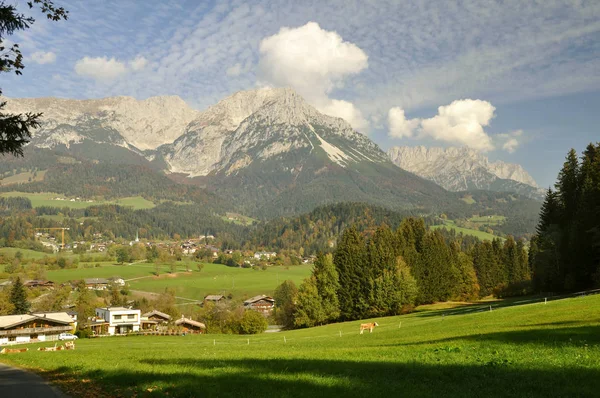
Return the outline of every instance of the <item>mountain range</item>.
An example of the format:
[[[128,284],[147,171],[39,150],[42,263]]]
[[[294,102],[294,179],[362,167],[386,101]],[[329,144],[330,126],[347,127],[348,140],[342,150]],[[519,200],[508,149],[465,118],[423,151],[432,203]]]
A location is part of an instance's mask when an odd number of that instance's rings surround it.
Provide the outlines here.
[[[392,162],[401,168],[412,172],[422,177],[432,181],[450,191],[487,190],[501,192],[513,192],[542,201],[545,191],[537,186],[535,181],[520,165],[507,163],[500,161],[490,162],[488,158],[480,152],[466,147],[458,148],[454,147],[446,148],[433,147],[427,148],[422,146],[412,147],[401,147],[397,146],[389,149],[387,153]]]
[[[235,93],[202,112],[194,110],[178,97],[154,97],[141,101],[128,97],[116,97],[94,100],[75,100],[51,98],[29,99],[7,99],[6,112],[43,112],[43,124],[33,135],[30,147],[67,154],[82,162],[117,164],[132,164],[150,169],[182,184],[198,186],[234,205],[236,211],[260,218],[267,218],[309,212],[317,206],[344,201],[366,202],[398,210],[413,210],[417,212],[452,212],[463,214],[490,210],[489,206],[468,205],[456,194],[448,190],[458,190],[460,186],[432,179],[430,175],[408,165],[406,151],[399,156],[384,152],[366,136],[353,130],[345,120],[321,114],[290,88],[264,88]],[[499,182],[466,184],[465,189],[499,189],[505,180],[515,182],[512,192],[527,193],[527,183],[499,177],[494,174]],[[36,167],[49,167],[47,178],[59,181],[58,173],[65,174],[64,164],[58,172],[50,163]],[[512,196],[511,201],[530,205],[523,197]],[[513,172],[512,178],[526,179],[528,174]],[[498,173],[510,173],[510,168],[497,166]],[[452,170],[460,173],[460,168],[448,168],[449,179]],[[391,162],[396,160],[401,159],[400,167]]]

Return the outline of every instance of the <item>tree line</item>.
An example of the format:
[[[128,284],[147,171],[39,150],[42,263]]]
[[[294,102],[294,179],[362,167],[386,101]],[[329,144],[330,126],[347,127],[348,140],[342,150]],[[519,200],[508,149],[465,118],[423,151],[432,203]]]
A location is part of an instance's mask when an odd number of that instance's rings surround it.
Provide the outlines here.
[[[542,208],[535,236],[531,240],[530,256],[533,267],[533,279],[535,288],[540,291],[557,292],[583,290],[600,286],[600,143],[590,143],[579,158],[575,150],[570,150],[558,175],[554,190],[548,189]]]
[[[464,249],[460,237],[453,239],[437,230],[428,230],[423,219],[406,217],[395,231],[384,223],[371,232],[360,232],[353,225],[344,231],[333,254],[318,254],[311,276],[297,288],[292,281],[286,281],[275,290],[275,299],[278,304],[276,315],[278,321],[287,327],[308,327],[336,321],[343,321],[398,314],[409,311],[416,305],[451,300],[472,300],[492,294],[499,296],[524,294],[530,291],[531,272],[524,243],[509,236],[507,240],[474,241]]]

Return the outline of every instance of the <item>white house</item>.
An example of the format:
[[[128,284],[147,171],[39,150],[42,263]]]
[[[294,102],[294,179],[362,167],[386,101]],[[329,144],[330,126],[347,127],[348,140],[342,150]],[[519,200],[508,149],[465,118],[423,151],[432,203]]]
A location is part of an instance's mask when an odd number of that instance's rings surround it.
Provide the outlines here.
[[[277,255],[277,253],[273,252],[266,252],[262,251],[264,252],[257,252],[254,254],[254,258],[258,260],[263,259],[261,258],[269,259],[272,257],[276,257]]]
[[[71,316],[65,312],[59,312],[55,313],[46,313],[15,315],[0,316],[0,345],[25,343],[41,341],[53,341],[57,340],[60,333],[69,332],[73,332],[75,327],[74,322]]]
[[[140,330],[141,318],[141,311],[138,309],[130,309],[123,307],[108,307],[104,308],[96,308],[96,320],[92,324],[93,330],[99,334],[107,334],[111,335],[120,334],[125,334],[129,332],[136,332]],[[99,319],[102,322],[98,322]]]

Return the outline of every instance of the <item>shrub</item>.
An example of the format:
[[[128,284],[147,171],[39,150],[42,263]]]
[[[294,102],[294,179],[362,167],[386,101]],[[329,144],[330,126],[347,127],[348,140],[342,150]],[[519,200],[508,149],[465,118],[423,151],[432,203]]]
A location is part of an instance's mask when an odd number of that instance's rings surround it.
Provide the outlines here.
[[[246,310],[240,322],[240,330],[241,334],[256,334],[264,332],[267,329],[268,325],[267,321],[264,316],[257,312],[253,310]]]

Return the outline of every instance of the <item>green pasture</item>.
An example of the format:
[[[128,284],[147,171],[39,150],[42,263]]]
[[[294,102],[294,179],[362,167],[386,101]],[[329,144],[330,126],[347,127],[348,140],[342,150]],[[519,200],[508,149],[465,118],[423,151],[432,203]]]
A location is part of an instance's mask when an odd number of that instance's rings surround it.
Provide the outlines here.
[[[493,215],[489,216],[477,216],[471,217],[468,221],[479,224],[488,225],[499,225],[505,222],[506,218],[505,216]]]
[[[68,269],[49,270],[46,273],[49,280],[60,283],[71,280],[79,280],[87,278],[102,278],[119,277],[126,279],[145,277],[153,277],[156,270],[156,265],[145,263],[137,263],[120,265],[113,262],[98,262],[102,266],[98,267],[94,266],[97,262],[81,263],[78,268]],[[159,264],[159,273],[167,273],[171,268],[165,264]],[[181,263],[177,263],[177,272],[185,271],[185,266]]]
[[[469,235],[474,236],[482,240],[492,240],[498,236],[473,229],[470,229],[456,226],[453,220],[447,220],[444,225],[436,225],[429,227],[432,229],[436,229],[443,228],[449,230],[454,230],[458,233],[462,233],[464,235]]]
[[[70,201],[70,198],[65,198],[64,195],[53,193],[28,193],[15,191],[0,194],[0,196],[7,197],[28,197],[34,208],[44,206],[64,208],[65,207],[79,209],[88,208],[86,207],[108,204],[115,204],[126,207],[132,207],[136,210],[153,208],[155,206],[153,202],[147,200],[140,196],[120,198],[115,200],[94,200],[94,202],[80,201]],[[56,200],[57,197],[67,199],[65,200]]]
[[[34,182],[43,180],[47,170],[36,171],[35,177],[33,172],[25,172],[16,174],[12,176],[5,177],[0,179],[0,185],[7,185],[20,184]]]
[[[55,254],[42,252],[26,249],[22,249],[11,247],[4,247],[0,249],[0,255],[3,255],[13,257],[17,252],[21,252],[24,258],[32,258],[37,259],[42,258],[46,256],[52,256]]]
[[[246,336],[219,335],[155,336],[123,337],[77,340],[75,351],[39,352],[35,347],[53,344],[30,345],[29,352],[1,356],[0,361],[36,371],[73,396],[222,397],[462,397],[597,397],[600,384],[600,296],[584,297],[501,308],[490,311],[450,315],[454,310],[436,310],[376,319],[379,325],[372,334],[358,334],[360,320],[302,330]]]
[[[133,290],[138,290],[159,293],[164,291],[167,287],[172,288],[177,296],[193,299],[202,299],[209,294],[227,294],[231,293],[236,297],[247,297],[262,294],[273,294],[275,288],[285,280],[293,280],[298,286],[311,272],[312,266],[305,265],[285,267],[277,266],[262,270],[228,267],[221,264],[208,264],[204,265],[202,271],[198,272],[195,264],[191,265],[192,273],[180,273],[175,276],[163,274],[158,278],[148,278],[131,281],[130,285]]]

